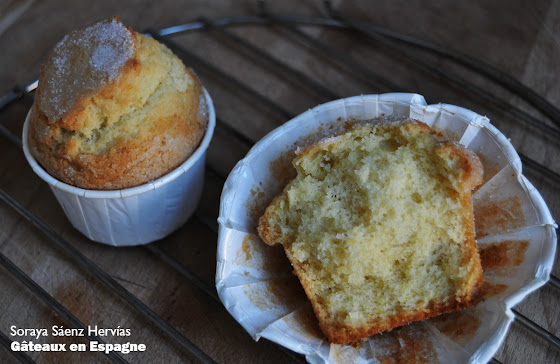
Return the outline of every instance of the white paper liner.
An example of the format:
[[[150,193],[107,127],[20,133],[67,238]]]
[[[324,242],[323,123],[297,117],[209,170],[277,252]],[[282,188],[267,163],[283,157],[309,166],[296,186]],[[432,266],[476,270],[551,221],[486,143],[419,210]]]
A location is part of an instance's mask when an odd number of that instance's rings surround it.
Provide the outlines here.
[[[364,95],[333,101],[311,109],[271,132],[254,146],[244,159],[233,169],[224,186],[220,205],[216,282],[217,291],[226,308],[255,340],[263,337],[304,355],[310,363],[333,363],[352,362],[375,363],[394,355],[419,355],[430,362],[457,363],[481,363],[490,360],[501,344],[513,319],[511,307],[548,280],[554,259],[557,227],[542,197],[522,174],[521,162],[511,143],[486,118],[470,110],[447,104],[427,105],[423,97],[416,94],[394,93],[377,95]],[[488,269],[484,274],[489,286],[495,291],[484,301],[470,308],[373,336],[363,341],[360,347],[332,345],[324,339],[314,319],[311,308],[280,247],[267,247],[256,234],[257,219],[250,207],[256,191],[262,192],[268,201],[284,187],[271,170],[271,162],[277,160],[285,153],[294,150],[296,144],[307,136],[319,133],[348,118],[368,119],[383,115],[409,116],[444,131],[479,155],[485,167],[484,184],[472,195],[479,247],[497,251],[506,247],[519,256],[511,257],[511,264]],[[459,334],[453,330],[463,321],[471,325],[472,330]],[[420,345],[409,346],[408,338]]]
[[[78,188],[59,181],[47,173],[39,164],[30,152],[28,145],[28,113],[23,130],[23,147],[26,158],[35,173],[49,185],[54,194],[72,225],[91,240],[114,246],[129,246],[145,244],[161,239],[177,229],[193,214],[199,202],[203,186],[206,151],[212,138],[215,125],[215,113],[212,100],[206,89],[203,89],[205,102],[208,112],[208,126],[200,145],[188,159],[173,171],[151,182],[128,189],[104,191]]]

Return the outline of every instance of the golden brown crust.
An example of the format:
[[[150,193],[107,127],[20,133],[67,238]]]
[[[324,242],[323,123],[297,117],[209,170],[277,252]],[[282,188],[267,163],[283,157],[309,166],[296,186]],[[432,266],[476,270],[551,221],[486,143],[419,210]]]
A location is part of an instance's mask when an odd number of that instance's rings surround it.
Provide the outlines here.
[[[257,226],[258,233],[261,238],[267,245],[272,246],[282,243],[281,234],[280,232],[276,231],[271,227],[269,222],[271,217],[274,213],[274,206],[276,206],[277,200],[281,198],[281,193],[272,200],[269,206],[265,211],[264,215],[259,218],[258,227]]]
[[[60,145],[61,149],[56,150],[57,139],[52,138],[46,142],[39,137],[38,133],[49,128],[49,124],[44,115],[40,113],[34,104],[31,116],[32,121],[29,134],[33,152],[47,172],[56,178],[69,184],[87,189],[119,189],[133,187],[158,178],[174,169],[190,156],[199,144],[205,130],[205,125],[201,123],[194,124],[190,121],[197,119],[198,105],[191,103],[182,105],[183,110],[169,117],[164,118],[157,116],[157,109],[153,109],[155,120],[151,128],[135,138],[120,141],[115,144],[107,151],[98,155],[88,154],[77,155],[71,149],[71,143]],[[196,87],[188,90],[190,94],[185,100],[198,100],[201,94],[201,85],[196,82]]]
[[[444,304],[427,308],[420,309],[414,312],[404,312],[398,315],[387,317],[382,320],[371,322],[366,326],[358,328],[354,328],[346,326],[337,322],[331,322],[319,320],[319,324],[323,332],[327,337],[330,342],[341,345],[354,343],[366,337],[386,331],[390,331],[394,328],[408,324],[417,321],[421,321],[446,313],[462,309],[477,303],[481,299],[475,294],[471,300],[464,299],[459,302],[452,300]]]
[[[108,60],[103,59],[107,77],[85,84],[84,88],[68,86],[68,100],[50,90],[64,85],[69,82],[56,66],[63,59],[76,69],[71,75],[81,79],[74,80],[79,84],[92,72],[92,67],[66,60],[73,55],[75,43],[90,38],[87,29],[79,33],[63,40],[63,46],[57,46],[43,67],[35,100],[30,114],[29,141],[31,152],[46,171],[59,180],[81,188],[98,190],[119,189],[133,187],[158,178],[176,168],[192,154],[199,144],[205,132],[207,120],[199,116],[202,94],[202,87],[196,75],[189,69],[164,46],[127,28],[129,32],[122,30],[121,39],[114,41],[115,45],[129,41],[134,45],[134,51],[130,57],[109,51],[108,56],[118,59],[122,66],[114,70]],[[85,46],[75,58],[95,55],[95,44]],[[109,27],[115,20],[101,22],[100,28]],[[98,49],[108,43],[103,38],[97,45]]]
[[[440,144],[437,148],[437,152],[444,154],[448,159],[458,164],[455,168],[462,171],[462,182],[463,192],[461,195],[461,203],[464,213],[462,217],[463,225],[466,237],[464,243],[464,258],[466,262],[475,261],[480,262],[480,258],[477,245],[475,238],[475,229],[473,208],[471,195],[473,190],[481,184],[483,180],[483,167],[479,158],[470,150],[457,143],[446,141]],[[473,267],[474,271],[470,275],[468,285],[474,291],[483,284],[482,269],[480,264],[467,264]]]
[[[455,168],[462,171],[462,184],[466,191],[470,191],[481,184],[483,179],[483,167],[479,158],[470,150],[457,143],[449,141],[442,141],[437,148],[437,152],[443,156],[456,164]]]
[[[375,319],[361,324],[357,327],[346,324],[327,310],[319,293],[315,292],[305,265],[293,256],[291,248],[293,237],[282,234],[278,227],[270,224],[281,203],[287,203],[285,193],[276,196],[259,220],[258,231],[264,242],[269,245],[283,244],[286,254],[294,269],[294,274],[297,275],[312,306],[321,328],[328,340],[336,344],[346,344],[355,342],[365,337],[416,321],[423,320],[451,311],[462,309],[478,302],[481,298],[477,293],[483,282],[482,270],[474,232],[474,222],[471,191],[482,182],[483,169],[480,160],[470,151],[454,142],[439,141],[435,150],[437,154],[447,162],[449,170],[441,173],[455,172],[459,171],[459,184],[458,189],[459,199],[463,213],[461,217],[462,228],[465,232],[465,240],[461,242],[462,260],[460,265],[471,267],[467,280],[462,289],[463,294],[459,296],[453,295],[446,302],[432,303],[427,307],[420,307],[415,310],[403,311],[397,314]],[[316,152],[327,144],[339,142],[336,135],[323,140],[316,141],[300,150],[295,160]],[[412,133],[421,134],[432,134],[437,140],[442,140],[442,136],[433,131],[426,125],[417,121],[409,121],[401,126]],[[289,189],[290,183],[284,190],[284,192]]]
[[[307,277],[301,263],[291,257],[289,249],[284,250],[288,258],[292,264],[294,269],[293,273],[298,277],[311,304],[320,327],[322,331],[330,342],[342,345],[354,343],[366,337],[417,321],[421,321],[446,313],[462,309],[470,306],[479,302],[481,298],[479,291],[484,281],[482,274],[482,269],[474,271],[472,275],[473,285],[472,294],[463,296],[458,298],[453,297],[447,302],[418,309],[417,311],[413,311],[403,312],[400,314],[369,322],[365,326],[357,327],[348,326],[334,319],[330,318],[329,314],[321,303],[321,298],[314,293],[307,281]],[[474,242],[475,250],[469,249],[469,255],[466,259],[476,259],[474,255],[478,256],[478,251]],[[466,245],[472,247],[472,243],[466,242]]]

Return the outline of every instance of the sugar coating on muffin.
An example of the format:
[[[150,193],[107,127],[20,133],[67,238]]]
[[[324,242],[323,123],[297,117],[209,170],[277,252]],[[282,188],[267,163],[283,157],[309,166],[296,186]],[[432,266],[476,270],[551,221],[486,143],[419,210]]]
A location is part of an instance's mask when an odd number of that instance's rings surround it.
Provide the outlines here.
[[[208,118],[207,107],[200,82],[192,70],[188,68],[165,46],[151,38],[137,33],[124,25],[116,18],[110,18],[71,32],[56,45],[43,66],[35,99],[30,115],[29,142],[31,152],[46,171],[63,182],[86,189],[120,189],[136,186],[158,178],[177,167],[193,153],[204,135]]]
[[[312,304],[322,330],[332,343],[345,344],[408,323],[467,306],[477,301],[477,288],[482,284],[482,270],[475,240],[471,192],[482,180],[482,166],[476,155],[455,143],[445,141],[425,124],[409,119],[380,118],[361,123],[338,135],[324,139],[300,150],[293,162],[297,175],[271,203],[259,221],[258,232],[268,245],[282,244]]]

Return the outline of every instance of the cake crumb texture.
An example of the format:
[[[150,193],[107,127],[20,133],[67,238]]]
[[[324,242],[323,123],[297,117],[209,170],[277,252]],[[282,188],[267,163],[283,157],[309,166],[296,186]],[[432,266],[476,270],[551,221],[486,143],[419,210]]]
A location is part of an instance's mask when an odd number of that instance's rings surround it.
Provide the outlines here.
[[[482,283],[482,270],[475,240],[471,192],[482,180],[482,166],[476,155],[454,142],[445,141],[425,124],[409,119],[381,118],[358,124],[349,130],[302,148],[292,162],[298,174],[273,201],[260,219],[258,228],[260,236],[269,245],[282,244],[313,307],[321,328],[331,342],[339,344],[352,343],[366,337],[404,324],[468,306],[477,301],[477,289]]]
[[[122,189],[142,184],[160,177],[184,162],[198,146],[205,132],[208,116],[200,82],[192,70],[188,68],[164,45],[125,26],[115,17],[75,30],[64,37],[53,49],[42,68],[35,100],[30,114],[29,143],[32,154],[49,174],[66,183],[86,189]]]

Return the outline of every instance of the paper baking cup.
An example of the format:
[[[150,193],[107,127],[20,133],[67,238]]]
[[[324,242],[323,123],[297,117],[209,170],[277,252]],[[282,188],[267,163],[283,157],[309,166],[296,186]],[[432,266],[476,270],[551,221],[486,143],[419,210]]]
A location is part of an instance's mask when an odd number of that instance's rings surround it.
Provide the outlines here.
[[[135,187],[126,189],[106,191],[81,189],[62,182],[49,175],[37,162],[28,149],[28,131],[29,113],[26,119],[23,130],[23,146],[25,155],[34,172],[50,186],[71,224],[91,240],[114,246],[130,246],[146,244],[164,237],[180,227],[194,212],[199,202],[203,186],[206,151],[212,138],[215,125],[215,114],[212,99],[204,88],[204,94],[208,108],[208,126],[200,145],[190,157],[176,169],[162,177],[151,182]]]
[[[422,95],[393,93],[352,97],[323,104],[300,115],[268,134],[233,169],[224,186],[220,207],[216,283],[217,290],[225,307],[255,340],[263,337],[304,355],[312,363],[364,362],[377,363],[393,357],[409,358],[412,363],[417,357],[429,362],[456,363],[483,363],[490,360],[501,344],[514,317],[510,308],[548,280],[554,260],[557,227],[545,203],[537,191],[522,174],[521,162],[512,145],[486,118],[472,111],[456,106],[443,104],[427,105]],[[421,121],[437,129],[442,129],[479,155],[485,167],[484,183],[473,195],[478,246],[490,254],[503,254],[501,264],[489,265],[484,271],[486,300],[472,307],[369,337],[357,347],[334,345],[325,340],[318,327],[310,306],[281,248],[265,246],[256,233],[257,219],[253,207],[259,204],[258,198],[270,199],[283,188],[274,170],[287,153],[292,157],[297,144],[309,136],[323,131],[349,118],[368,119],[382,115],[407,116]]]

